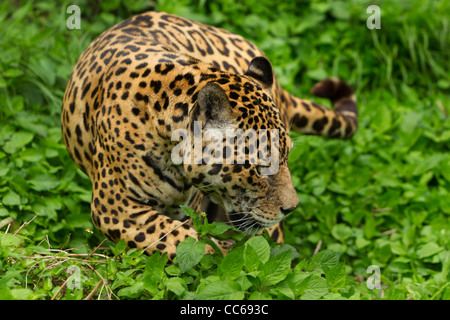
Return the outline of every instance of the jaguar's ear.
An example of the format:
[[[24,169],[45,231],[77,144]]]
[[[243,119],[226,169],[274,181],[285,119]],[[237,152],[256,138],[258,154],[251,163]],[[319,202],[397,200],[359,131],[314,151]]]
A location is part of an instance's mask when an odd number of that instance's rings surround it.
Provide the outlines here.
[[[248,76],[253,78],[257,81],[262,85],[263,89],[271,89],[273,82],[273,72],[271,64],[267,58],[261,56],[259,57],[255,57],[250,63],[248,69],[244,74]]]
[[[225,92],[218,84],[210,82],[205,85],[199,92],[197,100],[197,105],[193,111],[193,121],[202,121],[203,125],[209,124],[214,126],[220,128],[228,124],[232,121],[232,110],[227,96]]]

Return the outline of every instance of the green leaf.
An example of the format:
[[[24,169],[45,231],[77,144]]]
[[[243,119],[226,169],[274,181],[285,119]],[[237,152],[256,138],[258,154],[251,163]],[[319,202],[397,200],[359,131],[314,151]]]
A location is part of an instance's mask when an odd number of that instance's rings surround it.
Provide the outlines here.
[[[319,266],[323,268],[326,267],[331,268],[337,265],[339,262],[340,253],[335,251],[330,250],[326,250],[321,252],[320,252],[313,257],[309,265],[308,266],[308,270],[310,270],[314,269]]]
[[[353,235],[352,229],[348,226],[344,224],[337,224],[333,226],[331,232],[334,238],[338,240],[343,241],[347,239]]]
[[[136,283],[128,287],[123,288],[118,291],[117,294],[120,297],[125,297],[133,299],[135,298],[139,298],[142,294],[144,291],[144,283],[142,282],[136,282]]]
[[[285,279],[291,270],[291,250],[286,250],[275,256],[270,258],[265,264],[260,267],[260,270],[263,272],[258,276],[261,278],[263,286],[267,287],[278,283]]]
[[[349,3],[342,1],[334,1],[330,3],[331,10],[331,14],[336,18],[342,20],[346,20],[350,19],[350,12]]]
[[[275,286],[268,291],[271,293],[277,295],[277,299],[282,300],[293,300],[295,299],[295,295],[293,291],[288,287],[283,287]]]
[[[327,72],[323,69],[317,69],[313,70],[308,70],[306,74],[308,77],[314,80],[319,81],[324,80],[327,76]]]
[[[304,279],[300,286],[303,287],[303,294],[301,295],[301,299],[304,300],[316,300],[320,298],[329,292],[327,285],[327,283],[325,279],[317,275],[312,275],[305,279]]]
[[[21,204],[20,196],[18,194],[11,190],[9,190],[7,194],[3,197],[2,202],[4,205],[8,206],[12,206]]]
[[[52,190],[59,186],[60,182],[55,176],[44,173],[36,176],[29,180],[30,184],[31,184],[33,189],[37,191],[45,191]]]
[[[346,275],[345,264],[342,262],[335,266],[330,268],[328,267],[324,267],[324,270],[327,282],[333,289],[338,289],[344,287],[344,286],[346,282]]]
[[[14,77],[18,77],[22,75],[23,75],[23,71],[19,69],[8,69],[3,72],[3,76],[12,78]]]
[[[45,291],[50,291],[53,287],[52,279],[49,277],[47,278],[45,278],[43,287]]]
[[[389,106],[388,106],[384,104],[380,104],[375,115],[372,119],[371,125],[380,133],[382,133],[391,128],[392,122],[392,112]]]
[[[179,264],[181,272],[185,272],[200,262],[205,253],[205,243],[197,240],[191,237],[188,237],[182,242],[178,245],[176,250],[177,260]]]
[[[248,272],[252,272],[258,270],[258,268],[261,263],[260,258],[259,258],[257,253],[253,247],[251,246],[245,246],[244,249],[244,264],[247,271]]]
[[[434,154],[418,164],[418,165],[413,172],[414,177],[415,176],[420,175],[426,172],[427,171],[432,169],[437,166],[442,160],[447,159],[448,159],[448,155],[438,154]]]
[[[417,251],[417,254],[420,259],[426,258],[436,254],[444,250],[445,249],[441,247],[437,244],[433,242],[431,242],[421,246]]]
[[[371,242],[367,240],[363,237],[358,237],[360,238],[357,238],[355,242],[357,249],[361,249],[369,245],[370,243],[371,245]]]
[[[175,264],[174,264],[167,266],[165,269],[166,273],[171,276],[176,276],[180,275],[180,269],[179,265]],[[176,258],[175,259],[176,261]]]
[[[168,278],[165,282],[165,284],[166,288],[174,293],[178,296],[180,297],[185,293],[187,289],[187,285],[186,284],[182,279],[177,277],[172,277],[174,278]]]
[[[373,238],[376,232],[376,226],[374,217],[369,213],[367,213],[365,217],[365,224],[364,233],[366,238],[369,239]]]
[[[245,247],[249,246],[253,248],[257,255],[259,259],[262,263],[266,263],[269,259],[270,255],[270,246],[265,238],[261,236],[256,236],[251,238],[245,243]]]
[[[50,197],[46,198],[42,198],[40,199],[35,203],[34,203],[32,207],[34,212],[35,212],[40,216],[44,216],[49,218],[47,219],[51,219],[56,220],[57,218],[57,210],[61,209],[62,205],[61,201],[59,197],[55,197],[51,198]]]
[[[249,296],[248,300],[272,300],[272,298],[270,294],[268,292],[264,291],[255,291]]]
[[[233,280],[238,277],[243,268],[244,264],[243,254],[244,248],[240,247],[240,248],[233,250],[226,255],[223,259],[221,263],[218,267],[217,273],[222,280]]]
[[[4,168],[0,168],[0,177],[2,177],[6,176],[6,175],[9,171],[10,169],[6,167],[2,167]]]
[[[102,2],[101,5],[102,10],[107,11],[112,11],[118,9],[119,5],[120,7],[121,1],[119,0],[110,0],[112,1]]]
[[[211,229],[207,232],[212,236],[216,236],[224,234],[227,231],[231,229],[236,230],[238,230],[236,228],[232,226],[222,222],[212,222],[214,223],[210,223]]]
[[[18,288],[16,289],[11,289],[11,293],[14,298],[14,300],[25,300],[29,298],[29,296],[34,292],[30,289],[22,288]]]
[[[449,81],[444,79],[439,79],[437,83],[438,87],[442,89],[446,89],[450,88],[450,83]]]
[[[201,300],[242,300],[244,297],[244,293],[241,289],[238,283],[233,281],[227,280],[218,280],[220,281],[215,281],[207,284],[201,288],[200,292],[198,292],[196,299]]]
[[[24,160],[25,161],[32,162],[36,162],[40,161],[43,157],[44,155],[41,150],[29,149],[25,150],[21,153],[20,158]]]
[[[161,279],[165,276],[165,267],[168,261],[168,259],[167,254],[163,254],[162,257],[159,251],[157,251],[153,254],[146,260],[145,269],[146,274],[150,274],[155,276]]]
[[[7,286],[5,281],[0,281],[0,300],[14,300],[15,298],[12,294],[10,288]],[[4,279],[9,280],[10,280],[9,277]]]
[[[1,246],[12,246],[14,247],[19,245],[22,241],[23,240],[22,237],[13,235],[13,234],[8,233],[6,234],[0,234],[0,242]]]
[[[30,132],[24,131],[20,131],[13,134],[10,140],[5,143],[3,148],[5,152],[12,154],[19,150],[32,141],[34,137],[34,134]]]
[[[120,241],[116,243],[115,248],[115,249],[118,254],[122,254],[125,253],[127,246],[125,239],[124,239],[120,240]]]
[[[284,244],[274,247],[271,248],[271,257],[275,256],[285,251],[290,251],[291,255],[291,260],[296,259],[299,255],[299,254],[296,248],[291,245],[287,244]]]
[[[193,226],[197,231],[201,238],[208,234],[212,236],[223,235],[228,229],[238,230],[232,226],[226,224],[221,222],[215,222],[209,223],[205,215],[203,218],[202,215],[191,208],[186,206],[180,205],[181,208],[185,214],[193,219]]]
[[[200,214],[193,209],[187,206],[181,205],[180,206],[180,207],[186,215],[194,219],[199,219],[201,218]]]

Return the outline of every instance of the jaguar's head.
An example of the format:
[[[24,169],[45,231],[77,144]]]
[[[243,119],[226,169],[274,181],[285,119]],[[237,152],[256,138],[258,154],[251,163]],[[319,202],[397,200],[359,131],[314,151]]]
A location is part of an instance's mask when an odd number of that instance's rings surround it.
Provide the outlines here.
[[[257,57],[250,63],[248,71],[243,75],[224,73],[217,79],[205,83],[198,93],[197,103],[190,112],[189,127],[192,144],[190,150],[185,152],[184,168],[187,176],[197,188],[225,210],[228,219],[234,226],[243,231],[254,231],[274,225],[297,207],[299,201],[293,185],[288,167],[288,156],[291,145],[291,141],[278,109],[270,95],[273,82],[273,72],[269,61],[262,57]]]

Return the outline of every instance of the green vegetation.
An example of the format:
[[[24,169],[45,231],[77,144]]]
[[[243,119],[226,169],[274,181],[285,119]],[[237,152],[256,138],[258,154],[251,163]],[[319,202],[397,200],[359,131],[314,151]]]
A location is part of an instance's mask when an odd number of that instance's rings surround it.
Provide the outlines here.
[[[450,299],[450,147],[449,15],[449,1],[380,1],[381,29],[369,30],[366,26],[368,1],[213,1],[196,0],[132,1],[23,1],[6,0],[0,3],[0,153],[0,299],[223,299]],[[286,245],[277,245],[264,235],[242,240],[227,256],[202,254],[207,237],[196,243],[185,241],[177,250],[184,259],[166,267],[167,257],[156,254],[148,258],[139,251],[126,249],[124,243],[112,244],[95,230],[90,219],[90,181],[73,164],[66,151],[62,140],[59,117],[65,86],[78,56],[96,36],[109,27],[133,14],[156,8],[233,31],[253,41],[268,55],[283,86],[295,95],[311,99],[309,91],[315,82],[329,76],[337,76],[348,81],[356,90],[360,115],[359,131],[351,140],[342,141],[292,134],[295,144],[290,156],[290,167],[301,205],[286,218]],[[81,30],[68,30],[66,7],[75,3],[81,8]],[[368,289],[366,282],[371,275],[366,269],[373,264],[381,270],[381,289]],[[184,208],[197,218],[197,227],[202,234],[218,232],[225,227],[219,224],[203,224],[201,215]],[[314,99],[326,105],[328,100]]]

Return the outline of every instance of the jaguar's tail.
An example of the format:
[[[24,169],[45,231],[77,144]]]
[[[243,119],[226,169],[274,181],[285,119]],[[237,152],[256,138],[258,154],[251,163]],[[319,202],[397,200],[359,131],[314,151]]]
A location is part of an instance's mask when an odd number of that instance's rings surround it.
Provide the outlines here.
[[[293,130],[300,133],[318,135],[335,138],[349,138],[357,131],[358,113],[355,96],[351,87],[343,81],[335,78],[329,78],[316,84],[311,91],[315,96],[330,99],[333,106],[333,110],[311,101],[294,97],[288,94],[290,96],[284,99],[288,104],[288,117]]]

